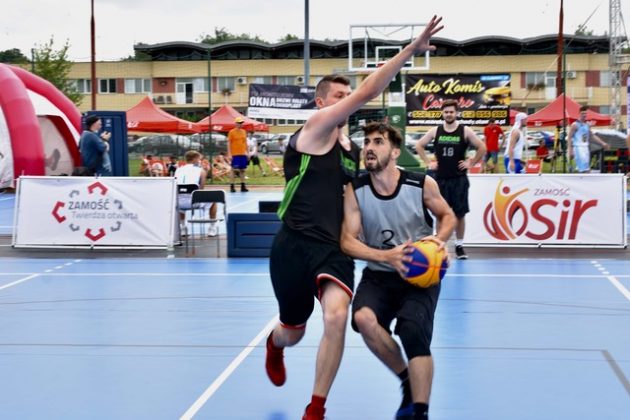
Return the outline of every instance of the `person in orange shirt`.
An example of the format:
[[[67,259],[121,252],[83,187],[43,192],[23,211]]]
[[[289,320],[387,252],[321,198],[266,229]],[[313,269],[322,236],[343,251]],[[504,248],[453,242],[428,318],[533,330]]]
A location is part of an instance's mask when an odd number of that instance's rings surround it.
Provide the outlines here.
[[[239,175],[241,182],[241,192],[247,192],[248,190],[245,184],[245,171],[248,165],[248,158],[247,154],[248,150],[247,143],[247,132],[242,128],[244,120],[240,116],[235,119],[236,127],[228,132],[228,156],[231,157],[231,161],[232,171],[230,175],[230,191],[235,193],[234,179],[237,173]]]

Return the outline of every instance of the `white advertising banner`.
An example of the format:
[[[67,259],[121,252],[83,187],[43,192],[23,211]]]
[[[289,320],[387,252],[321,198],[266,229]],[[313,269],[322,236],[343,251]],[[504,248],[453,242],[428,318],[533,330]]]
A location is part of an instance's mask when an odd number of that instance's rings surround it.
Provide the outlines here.
[[[85,177],[36,177],[25,176],[18,178],[13,245],[17,247],[101,247],[105,248],[144,247],[167,247],[173,245],[176,210],[176,186],[174,178],[110,177],[101,178]]]
[[[556,175],[470,175],[470,187],[469,194],[470,212],[466,218],[466,228],[465,243],[473,245],[521,245],[544,246],[623,246],[627,244],[626,217],[625,177],[620,174]]]

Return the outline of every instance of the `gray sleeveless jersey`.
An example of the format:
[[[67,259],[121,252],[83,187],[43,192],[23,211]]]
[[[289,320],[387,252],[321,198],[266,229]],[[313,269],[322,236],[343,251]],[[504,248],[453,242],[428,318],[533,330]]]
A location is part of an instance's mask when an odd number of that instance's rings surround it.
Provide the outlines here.
[[[401,244],[410,238],[413,242],[433,233],[433,220],[430,214],[424,206],[423,197],[424,175],[401,170],[401,175],[395,192],[390,196],[383,196],[377,193],[371,183],[369,175],[363,175],[353,181],[353,185],[360,209],[363,232],[361,240],[370,247],[380,249],[389,249]],[[390,265],[370,261],[367,266],[371,269],[382,271],[395,271]]]

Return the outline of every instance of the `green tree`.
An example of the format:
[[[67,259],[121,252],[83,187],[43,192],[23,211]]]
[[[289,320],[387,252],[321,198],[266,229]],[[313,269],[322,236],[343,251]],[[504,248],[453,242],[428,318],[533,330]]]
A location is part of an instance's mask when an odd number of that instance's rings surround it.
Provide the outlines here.
[[[267,42],[261,38],[257,35],[252,35],[244,33],[240,34],[233,34],[227,31],[224,27],[220,28],[215,27],[214,31],[214,35],[208,34],[202,34],[197,42],[205,43],[211,45],[217,44],[222,42],[238,40],[245,40],[263,42]]]
[[[34,73],[50,82],[63,93],[73,102],[78,106],[83,99],[83,95],[77,91],[73,83],[68,79],[68,75],[72,67],[72,62],[68,61],[67,54],[69,47],[68,41],[58,50],[54,48],[54,39],[53,36],[47,44],[37,46],[34,51]]]
[[[292,34],[287,34],[285,35],[279,39],[279,42],[291,41],[295,41],[301,39],[297,36]]]
[[[593,30],[588,29],[585,24],[580,24],[582,25],[579,25],[575,32],[575,35],[580,36],[593,36]]]
[[[29,62],[29,60],[18,48],[14,48],[8,50],[0,51],[0,63],[17,64],[24,64]]]
[[[151,57],[152,56],[147,53],[140,51],[134,51],[134,55],[130,55],[127,57],[122,59],[121,61],[129,62],[136,61],[151,61]]]

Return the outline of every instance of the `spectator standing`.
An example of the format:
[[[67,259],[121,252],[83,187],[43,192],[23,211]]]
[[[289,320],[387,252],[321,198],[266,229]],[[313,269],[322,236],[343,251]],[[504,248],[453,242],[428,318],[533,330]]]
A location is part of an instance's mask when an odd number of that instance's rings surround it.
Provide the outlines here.
[[[258,167],[260,172],[262,176],[266,176],[265,170],[261,167],[260,160],[258,154],[258,148],[257,139],[252,136],[249,136],[247,141],[248,145],[249,162],[252,167],[253,172],[256,166]]]
[[[495,173],[499,170],[497,169],[499,151],[503,144],[505,137],[504,133],[500,126],[496,124],[494,118],[490,118],[488,124],[484,129],[485,142],[487,151],[485,157],[485,172],[491,172]],[[501,142],[499,145],[499,138]]]
[[[230,176],[230,192],[236,192],[234,181],[237,174],[240,178],[241,184],[240,192],[247,192],[248,190],[245,184],[245,171],[248,164],[248,160],[247,156],[248,152],[247,139],[247,133],[242,127],[244,120],[240,117],[235,118],[235,128],[234,128],[228,132],[228,154],[231,158],[232,170]]]
[[[580,108],[580,118],[572,124],[569,130],[567,146],[568,156],[575,159],[576,170],[580,173],[586,173],[590,172],[590,143],[594,140],[606,150],[610,149],[609,145],[592,132],[590,124],[586,120],[587,105]]]
[[[109,147],[108,142],[111,137],[111,133],[104,131],[100,135],[96,134],[102,129],[102,121],[97,115],[89,115],[85,120],[86,130],[83,131],[79,143],[80,152],[84,167],[88,168],[89,172],[94,175],[101,176],[112,176],[112,171],[111,164],[108,153]]]
[[[509,134],[509,140],[504,159],[506,173],[522,173],[524,169],[523,160],[523,152],[526,144],[527,128],[527,119],[528,115],[522,112],[515,115],[515,122]]]

